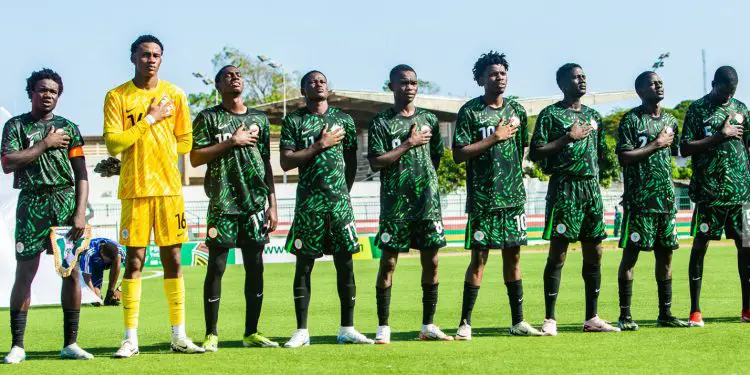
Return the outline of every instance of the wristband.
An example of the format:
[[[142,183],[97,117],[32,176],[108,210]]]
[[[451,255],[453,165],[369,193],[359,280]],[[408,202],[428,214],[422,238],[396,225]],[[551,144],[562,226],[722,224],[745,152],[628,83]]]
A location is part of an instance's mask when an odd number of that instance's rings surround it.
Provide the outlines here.
[[[152,124],[156,123],[156,119],[150,114],[148,114],[145,118],[145,119],[149,124],[150,125],[154,125]]]

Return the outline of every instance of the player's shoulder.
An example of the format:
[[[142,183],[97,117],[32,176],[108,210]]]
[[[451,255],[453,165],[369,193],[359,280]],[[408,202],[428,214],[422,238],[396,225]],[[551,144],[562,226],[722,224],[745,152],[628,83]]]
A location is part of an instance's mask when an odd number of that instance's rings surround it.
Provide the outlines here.
[[[581,107],[582,107],[581,112],[583,112],[585,115],[601,119],[602,117],[600,113],[598,111],[591,107],[582,104]]]
[[[30,113],[26,113],[12,117],[5,122],[4,126],[6,127],[22,125],[23,124],[29,122],[30,117]]]
[[[469,100],[460,107],[459,112],[466,112],[479,111],[483,110],[483,109],[485,105],[483,101],[481,96],[479,96]]]
[[[371,121],[372,124],[382,124],[395,117],[396,113],[391,106],[375,114]]]
[[[258,117],[267,119],[267,117],[265,113],[259,110],[252,108],[247,108],[247,110],[246,115],[249,116]]]
[[[507,102],[508,107],[513,109],[516,113],[522,114],[526,114],[526,111],[524,107],[514,99],[505,99]]]
[[[433,112],[423,108],[417,107],[415,110],[415,114],[416,116],[420,116],[424,118],[429,122],[434,123],[438,121],[437,116]]]
[[[178,86],[168,81],[164,80],[160,80],[158,84],[163,85],[163,90],[171,96],[186,96],[186,95],[183,89],[182,89]]]
[[[738,110],[745,111],[745,113],[748,109],[746,105],[741,101],[735,98],[732,98],[732,103]]]
[[[305,107],[300,107],[291,112],[287,114],[286,119],[293,120],[300,120],[305,117],[304,116],[308,114],[308,112]]]
[[[692,102],[688,107],[688,111],[692,111],[699,110],[706,108],[710,106],[710,100],[708,95],[704,95],[704,96]]]
[[[353,122],[353,118],[347,113],[337,107],[329,107],[329,109],[327,115],[330,117],[336,118],[340,120]]]
[[[107,98],[119,98],[128,95],[128,93],[132,91],[135,87],[130,80],[129,80],[109,90],[106,95]]]

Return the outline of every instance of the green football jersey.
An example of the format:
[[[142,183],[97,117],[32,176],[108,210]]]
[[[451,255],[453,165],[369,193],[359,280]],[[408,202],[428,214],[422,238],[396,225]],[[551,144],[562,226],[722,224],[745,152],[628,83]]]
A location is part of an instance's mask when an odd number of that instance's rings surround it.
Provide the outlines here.
[[[265,163],[270,157],[269,119],[261,112],[250,108],[243,114],[235,114],[218,105],[201,111],[195,119],[193,127],[193,149],[195,150],[215,145],[230,139],[237,130],[244,125],[246,130],[257,131],[259,136],[256,146],[235,147],[207,164],[204,186],[206,194],[210,199],[209,212],[230,215],[254,213],[264,209],[269,191],[265,181]]]
[[[559,174],[578,177],[599,177],[599,161],[606,152],[606,145],[602,119],[600,114],[590,107],[583,105],[581,110],[577,111],[564,107],[560,101],[543,109],[537,119],[531,142],[532,147],[543,145],[556,140],[568,133],[574,122],[578,121],[579,126],[589,126],[594,128],[587,138],[570,143],[562,151],[539,162],[545,174]]]
[[[336,214],[343,214],[351,210],[351,203],[345,177],[344,151],[356,150],[357,146],[356,130],[353,118],[336,107],[331,107],[322,115],[312,114],[304,107],[296,110],[288,115],[284,120],[281,132],[280,149],[296,151],[302,150],[311,146],[321,138],[323,128],[327,126],[329,133],[340,127],[345,131],[345,135],[341,143],[315,155],[313,159],[305,165],[300,167],[295,209],[296,212],[330,212]]]
[[[644,113],[642,107],[636,107],[625,114],[622,118],[619,125],[616,152],[629,151],[644,147],[649,143],[655,140],[664,129],[674,134],[674,139],[670,148],[659,149],[644,159],[623,167],[624,181],[624,192],[623,196],[624,206],[630,210],[645,213],[672,213],[676,211],[674,189],[672,179],[672,155],[678,155],[679,133],[677,119],[669,113],[663,112],[659,118],[653,118],[650,114]]]
[[[459,148],[481,141],[494,133],[500,122],[507,121],[520,127],[513,138],[497,143],[467,163],[467,212],[483,212],[524,205],[526,200],[522,164],[524,149],[528,144],[528,131],[526,110],[514,100],[505,99],[502,108],[491,108],[481,96],[471,100],[462,106],[458,113],[452,147]]]
[[[429,129],[432,133],[430,143],[412,148],[404,154],[394,163],[380,171],[380,200],[381,206],[380,221],[440,220],[441,212],[437,174],[432,163],[432,159],[441,157],[444,151],[438,120],[434,114],[418,107],[412,116],[405,117],[397,113],[392,107],[377,114],[370,123],[368,137],[368,157],[380,156],[396,148],[409,138],[412,126],[421,131]]]
[[[741,102],[733,98],[726,106],[718,106],[711,103],[708,94],[692,103],[687,112],[683,129],[682,142],[698,140],[712,136],[721,131],[727,116],[732,115],[731,124],[739,125],[744,128],[743,139],[732,138],[726,140],[704,152],[692,156],[692,165],[693,173],[689,188],[689,195],[694,202],[720,206],[727,205],[740,205],[746,203],[750,198],[750,171],[748,165],[748,154],[747,146],[750,139],[750,126],[748,108]]]
[[[3,156],[7,154],[24,150],[32,147],[35,143],[42,142],[54,126],[55,131],[63,131],[71,138],[67,148],[48,149],[36,160],[25,167],[14,172],[14,188],[24,190],[32,190],[51,187],[74,187],[74,176],[69,160],[69,151],[75,148],[84,146],[84,142],[77,125],[61,116],[56,115],[50,120],[37,120],[29,113],[11,118],[7,121],[3,128],[1,152]]]

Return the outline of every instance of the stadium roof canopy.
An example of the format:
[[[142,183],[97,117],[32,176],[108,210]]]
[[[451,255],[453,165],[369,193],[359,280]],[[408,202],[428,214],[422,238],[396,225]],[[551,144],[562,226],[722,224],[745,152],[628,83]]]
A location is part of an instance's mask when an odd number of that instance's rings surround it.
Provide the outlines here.
[[[333,90],[329,98],[329,103],[341,109],[351,115],[359,126],[366,126],[375,114],[389,107],[393,102],[393,94],[389,92],[382,92]],[[458,109],[471,98],[463,98],[427,95],[418,95],[415,102],[417,106],[434,112],[441,122],[455,122]],[[616,102],[630,99],[637,98],[635,91],[618,91],[614,92],[591,93],[586,95],[582,98],[583,104],[592,105]],[[561,96],[523,98],[517,100],[526,110],[529,115],[537,115],[543,108],[560,100]],[[266,103],[253,107],[262,111],[268,116],[271,123],[280,125],[283,112],[283,101]],[[287,99],[287,113],[304,105],[304,98],[299,95]]]

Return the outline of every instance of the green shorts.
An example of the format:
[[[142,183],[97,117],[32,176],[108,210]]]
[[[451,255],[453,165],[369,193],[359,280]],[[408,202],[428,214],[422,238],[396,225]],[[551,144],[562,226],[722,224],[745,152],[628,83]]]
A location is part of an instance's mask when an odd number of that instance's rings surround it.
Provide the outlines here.
[[[622,232],[619,244],[619,248],[625,248],[644,251],[648,251],[656,249],[661,250],[674,250],[679,248],[676,223],[676,213],[645,213],[631,212],[626,209]]]
[[[521,246],[527,244],[527,230],[525,210],[524,206],[504,208],[496,211],[470,213],[465,234],[465,249],[472,249],[483,250],[492,249],[501,249]]]
[[[45,250],[51,251],[50,240],[49,242],[50,226],[71,226],[76,204],[74,187],[57,187],[31,191],[23,190],[19,193],[16,215],[15,237],[16,241],[15,252],[17,260],[27,260],[35,257]]]
[[[597,178],[578,178],[567,176],[553,175],[549,181],[545,217],[545,229],[543,233],[543,239],[548,240],[555,238],[561,238],[571,242],[579,241],[592,242],[600,242],[607,237],[603,214],[603,207],[601,193]]]
[[[291,229],[287,237],[286,248],[291,254],[312,258],[316,258],[340,252],[356,253],[360,251],[353,213],[351,210],[343,214],[337,214],[330,212],[296,212]]]
[[[247,215],[229,215],[209,212],[207,216],[207,229],[206,245],[210,247],[214,246],[227,248],[244,247],[253,247],[262,246],[270,242],[265,227],[265,212],[262,210],[255,213]]]
[[[411,249],[426,250],[435,250],[446,246],[446,242],[443,224],[441,220],[416,220],[412,221],[386,221],[380,222],[379,231],[374,242],[375,246],[384,251],[395,252],[407,252]]]
[[[727,239],[742,240],[743,236],[743,223],[748,213],[742,205],[720,206],[712,206],[702,203],[698,203],[694,209],[691,226],[691,236],[700,238],[704,240],[720,240],[723,232]]]

